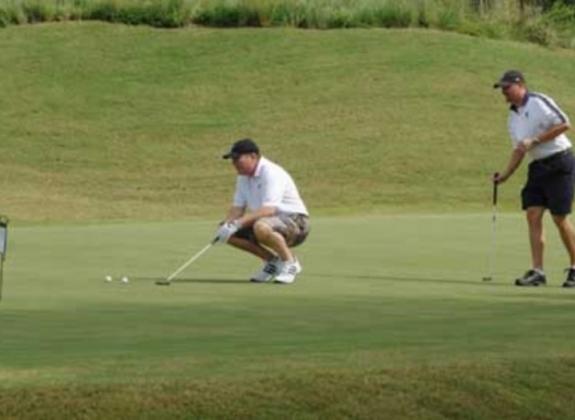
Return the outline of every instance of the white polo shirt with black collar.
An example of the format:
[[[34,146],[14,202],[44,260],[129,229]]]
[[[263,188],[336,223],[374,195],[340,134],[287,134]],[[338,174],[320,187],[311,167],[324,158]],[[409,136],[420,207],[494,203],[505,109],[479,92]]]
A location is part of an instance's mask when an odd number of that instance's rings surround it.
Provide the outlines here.
[[[280,166],[262,156],[259,161],[253,176],[238,175],[236,185],[233,203],[235,207],[246,207],[249,211],[254,211],[264,207],[274,207],[278,209],[278,212],[295,213],[309,215],[306,207],[301,198],[297,188],[291,176]]]
[[[523,104],[518,107],[514,105],[510,107],[510,112],[508,120],[508,128],[514,149],[524,138],[534,138],[547,131],[553,126],[564,123],[570,123],[567,116],[550,97],[540,93],[534,93],[528,92],[524,98]],[[554,139],[540,144],[530,150],[528,153],[532,160],[539,160],[565,150],[571,148],[571,142],[565,134],[561,134]]]

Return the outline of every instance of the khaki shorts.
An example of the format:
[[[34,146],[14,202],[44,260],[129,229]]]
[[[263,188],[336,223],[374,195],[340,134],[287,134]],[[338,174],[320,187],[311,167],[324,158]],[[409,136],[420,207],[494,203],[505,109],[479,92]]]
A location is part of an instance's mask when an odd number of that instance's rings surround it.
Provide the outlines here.
[[[276,232],[280,233],[286,239],[286,244],[290,247],[296,247],[305,241],[309,233],[310,229],[309,217],[306,215],[295,213],[279,213],[278,215],[270,217],[265,217],[258,220],[267,224]],[[241,228],[234,236],[248,240],[252,242],[257,243],[253,227]]]

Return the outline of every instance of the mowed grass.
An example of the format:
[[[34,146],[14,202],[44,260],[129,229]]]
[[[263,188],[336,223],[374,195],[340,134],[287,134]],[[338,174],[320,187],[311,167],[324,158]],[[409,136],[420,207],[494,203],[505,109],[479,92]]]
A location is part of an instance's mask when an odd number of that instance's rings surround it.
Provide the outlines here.
[[[547,268],[551,285],[538,289],[517,289],[510,284],[528,265],[527,238],[520,215],[501,214],[495,280],[484,284],[491,241],[489,175],[505,163],[510,149],[505,129],[506,107],[491,85],[504,68],[522,67],[534,89],[550,93],[569,115],[575,110],[573,52],[548,50],[524,44],[503,43],[430,31],[349,30],[335,31],[185,29],[170,31],[139,27],[79,23],[3,28],[0,39],[0,115],[1,211],[12,218],[0,320],[0,417],[15,418],[419,418],[569,418],[574,409],[571,388],[574,371],[571,291],[560,289],[566,261],[556,236],[550,236]],[[219,156],[233,140],[247,135],[256,139],[267,155],[292,172],[313,215],[311,239],[298,251],[306,270],[295,286],[252,285],[245,280],[259,262],[226,248],[212,248],[171,287],[154,286],[207,243],[231,198],[234,172]],[[520,173],[501,192],[501,208],[516,210]],[[122,274],[132,278],[127,286],[117,282]],[[108,273],[117,279],[110,284],[103,282]]]
[[[358,214],[405,211],[482,211],[489,202],[489,176],[506,163],[510,147],[506,127],[507,109],[500,93],[492,89],[493,82],[506,68],[522,68],[533,89],[550,93],[568,114],[575,115],[575,75],[572,69],[574,51],[554,51],[530,45],[494,41],[426,30],[385,30],[305,31],[290,29],[254,29],[220,30],[195,28],[167,30],[96,23],[65,23],[3,28],[0,42],[3,58],[0,64],[0,147],[2,211],[18,221],[153,220],[204,218],[227,206],[233,189],[233,169],[219,158],[234,140],[248,135],[256,139],[267,156],[279,162],[293,174],[309,207],[317,214]],[[518,189],[520,173],[510,184]],[[508,208],[517,206],[515,201],[501,203]]]
[[[575,339],[570,327],[575,301],[572,291],[560,288],[566,259],[555,235],[550,235],[548,250],[549,286],[535,289],[519,289],[510,283],[526,267],[527,253],[523,220],[509,214],[498,219],[498,247],[495,278],[491,283],[480,280],[487,273],[491,222],[488,214],[361,217],[315,219],[311,238],[298,252],[305,269],[295,285],[251,284],[245,278],[260,265],[257,260],[224,247],[213,248],[195,263],[169,288],[154,285],[207,243],[214,229],[213,222],[116,224],[77,226],[20,227],[13,231],[0,314],[0,380],[0,417],[59,418],[65,413],[78,413],[77,418],[224,418],[325,417],[494,418],[503,413],[509,417],[568,418],[574,407],[569,389],[575,369],[573,354]],[[132,280],[127,286],[116,281],[123,274]],[[111,284],[103,280],[108,273],[116,278]]]

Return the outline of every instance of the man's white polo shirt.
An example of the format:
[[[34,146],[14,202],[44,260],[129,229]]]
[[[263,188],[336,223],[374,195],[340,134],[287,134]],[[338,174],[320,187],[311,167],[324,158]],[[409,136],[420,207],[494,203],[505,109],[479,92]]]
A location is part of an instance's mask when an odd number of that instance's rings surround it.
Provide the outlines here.
[[[533,138],[547,131],[553,126],[564,123],[570,123],[566,115],[551,98],[540,93],[526,93],[523,104],[519,107],[511,106],[508,121],[508,128],[514,149],[520,141],[526,138]],[[570,148],[572,144],[565,134],[561,134],[554,139],[538,145],[527,152],[532,160],[539,160]]]
[[[238,175],[237,179],[233,205],[236,207],[246,207],[251,211],[257,210],[264,206],[277,208],[279,212],[296,213],[308,215],[307,209],[300,196],[297,188],[292,178],[283,168],[267,159],[262,156],[259,161],[257,167],[253,176]]]

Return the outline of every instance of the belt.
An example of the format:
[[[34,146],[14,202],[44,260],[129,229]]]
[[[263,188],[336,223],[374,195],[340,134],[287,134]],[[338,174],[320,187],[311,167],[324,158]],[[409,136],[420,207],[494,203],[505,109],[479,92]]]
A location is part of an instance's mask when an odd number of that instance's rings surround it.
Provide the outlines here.
[[[540,163],[548,163],[558,158],[562,157],[571,153],[571,148],[569,148],[562,151],[553,154],[544,158],[536,160],[533,162]]]

